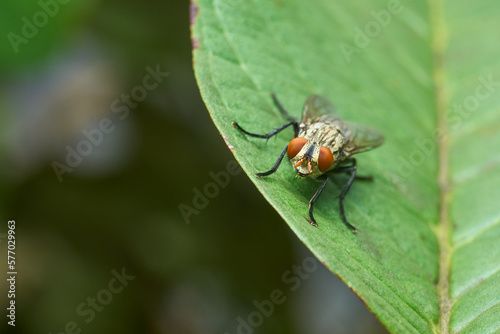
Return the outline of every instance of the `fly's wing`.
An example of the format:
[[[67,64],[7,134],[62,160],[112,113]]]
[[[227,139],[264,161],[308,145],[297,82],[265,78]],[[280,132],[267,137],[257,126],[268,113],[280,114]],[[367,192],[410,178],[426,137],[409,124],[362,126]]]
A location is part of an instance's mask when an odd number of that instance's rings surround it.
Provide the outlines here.
[[[343,149],[343,151],[346,157],[358,153],[370,150],[382,145],[385,139],[383,135],[379,131],[369,127],[359,124],[347,121],[339,122],[339,126],[343,129],[343,133],[345,142]]]
[[[322,116],[327,116],[323,118],[328,118],[332,120],[340,120],[340,117],[336,109],[329,100],[322,96],[316,95],[310,95],[307,100],[304,106],[303,110],[303,114],[302,123],[309,123],[313,120],[318,120]]]

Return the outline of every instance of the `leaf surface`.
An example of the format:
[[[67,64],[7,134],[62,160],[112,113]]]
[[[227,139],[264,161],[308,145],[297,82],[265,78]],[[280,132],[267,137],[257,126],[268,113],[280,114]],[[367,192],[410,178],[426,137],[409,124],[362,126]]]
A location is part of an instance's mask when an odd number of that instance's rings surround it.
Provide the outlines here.
[[[391,1],[334,2],[326,0],[302,1],[297,0],[275,1],[197,0],[192,6],[194,68],[203,98],[216,125],[245,171],[265,197],[309,249],[334,273],[342,278],[393,333],[494,333],[500,329],[500,64],[498,37],[500,3],[486,0],[472,3],[443,2]],[[259,180],[253,174],[269,170],[293,136],[293,129],[286,130],[268,141],[247,137],[231,126],[233,120],[250,132],[264,134],[287,122],[272,103],[270,92],[276,94],[289,113],[299,118],[306,98],[311,94],[323,95],[333,102],[343,119],[378,128],[386,137],[386,143],[380,148],[357,156],[359,174],[374,175],[375,182],[355,182],[344,202],[348,218],[359,230],[355,235],[340,221],[337,197],[347,179],[341,175],[328,185],[315,206],[316,229],[307,222],[308,202],[320,184],[314,181],[297,179],[290,165],[284,161],[277,173]]]

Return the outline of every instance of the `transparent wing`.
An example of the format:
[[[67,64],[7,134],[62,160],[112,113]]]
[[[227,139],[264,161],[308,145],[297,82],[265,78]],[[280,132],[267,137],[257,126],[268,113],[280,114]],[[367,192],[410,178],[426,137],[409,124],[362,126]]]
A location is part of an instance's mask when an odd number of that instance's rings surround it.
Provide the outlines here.
[[[303,111],[303,115],[302,122],[305,123],[314,119],[318,119],[320,117],[324,115],[333,120],[340,120],[340,116],[336,109],[328,99],[322,96],[316,95],[310,95],[307,100],[304,106]]]
[[[383,144],[385,139],[383,135],[377,130],[357,123],[346,121],[339,121],[338,124],[344,131],[344,136],[346,143],[343,148],[344,153],[347,157],[354,154],[370,150],[375,148]]]

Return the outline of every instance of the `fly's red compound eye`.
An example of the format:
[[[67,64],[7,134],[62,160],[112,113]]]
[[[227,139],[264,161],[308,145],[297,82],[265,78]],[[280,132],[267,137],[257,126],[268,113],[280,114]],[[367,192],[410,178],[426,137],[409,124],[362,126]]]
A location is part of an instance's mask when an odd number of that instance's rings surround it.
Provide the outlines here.
[[[318,166],[321,172],[326,172],[332,165],[334,161],[334,158],[332,153],[327,147],[321,146],[318,161]]]
[[[298,137],[291,140],[287,148],[287,152],[288,156],[290,159],[296,156],[307,142],[308,140],[302,137]]]

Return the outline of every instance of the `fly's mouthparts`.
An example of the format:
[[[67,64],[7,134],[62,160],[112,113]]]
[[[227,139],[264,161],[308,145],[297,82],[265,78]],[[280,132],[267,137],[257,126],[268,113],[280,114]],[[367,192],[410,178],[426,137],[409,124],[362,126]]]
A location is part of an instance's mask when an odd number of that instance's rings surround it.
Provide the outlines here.
[[[294,168],[298,168],[298,166],[300,166],[305,160],[305,158],[300,159],[297,163],[297,164],[294,165]]]
[[[308,173],[311,173],[312,171],[312,167],[311,162],[310,160],[306,158],[304,158],[300,159],[297,163],[297,164],[294,165],[294,168],[298,168],[303,162],[307,160],[307,167]]]

